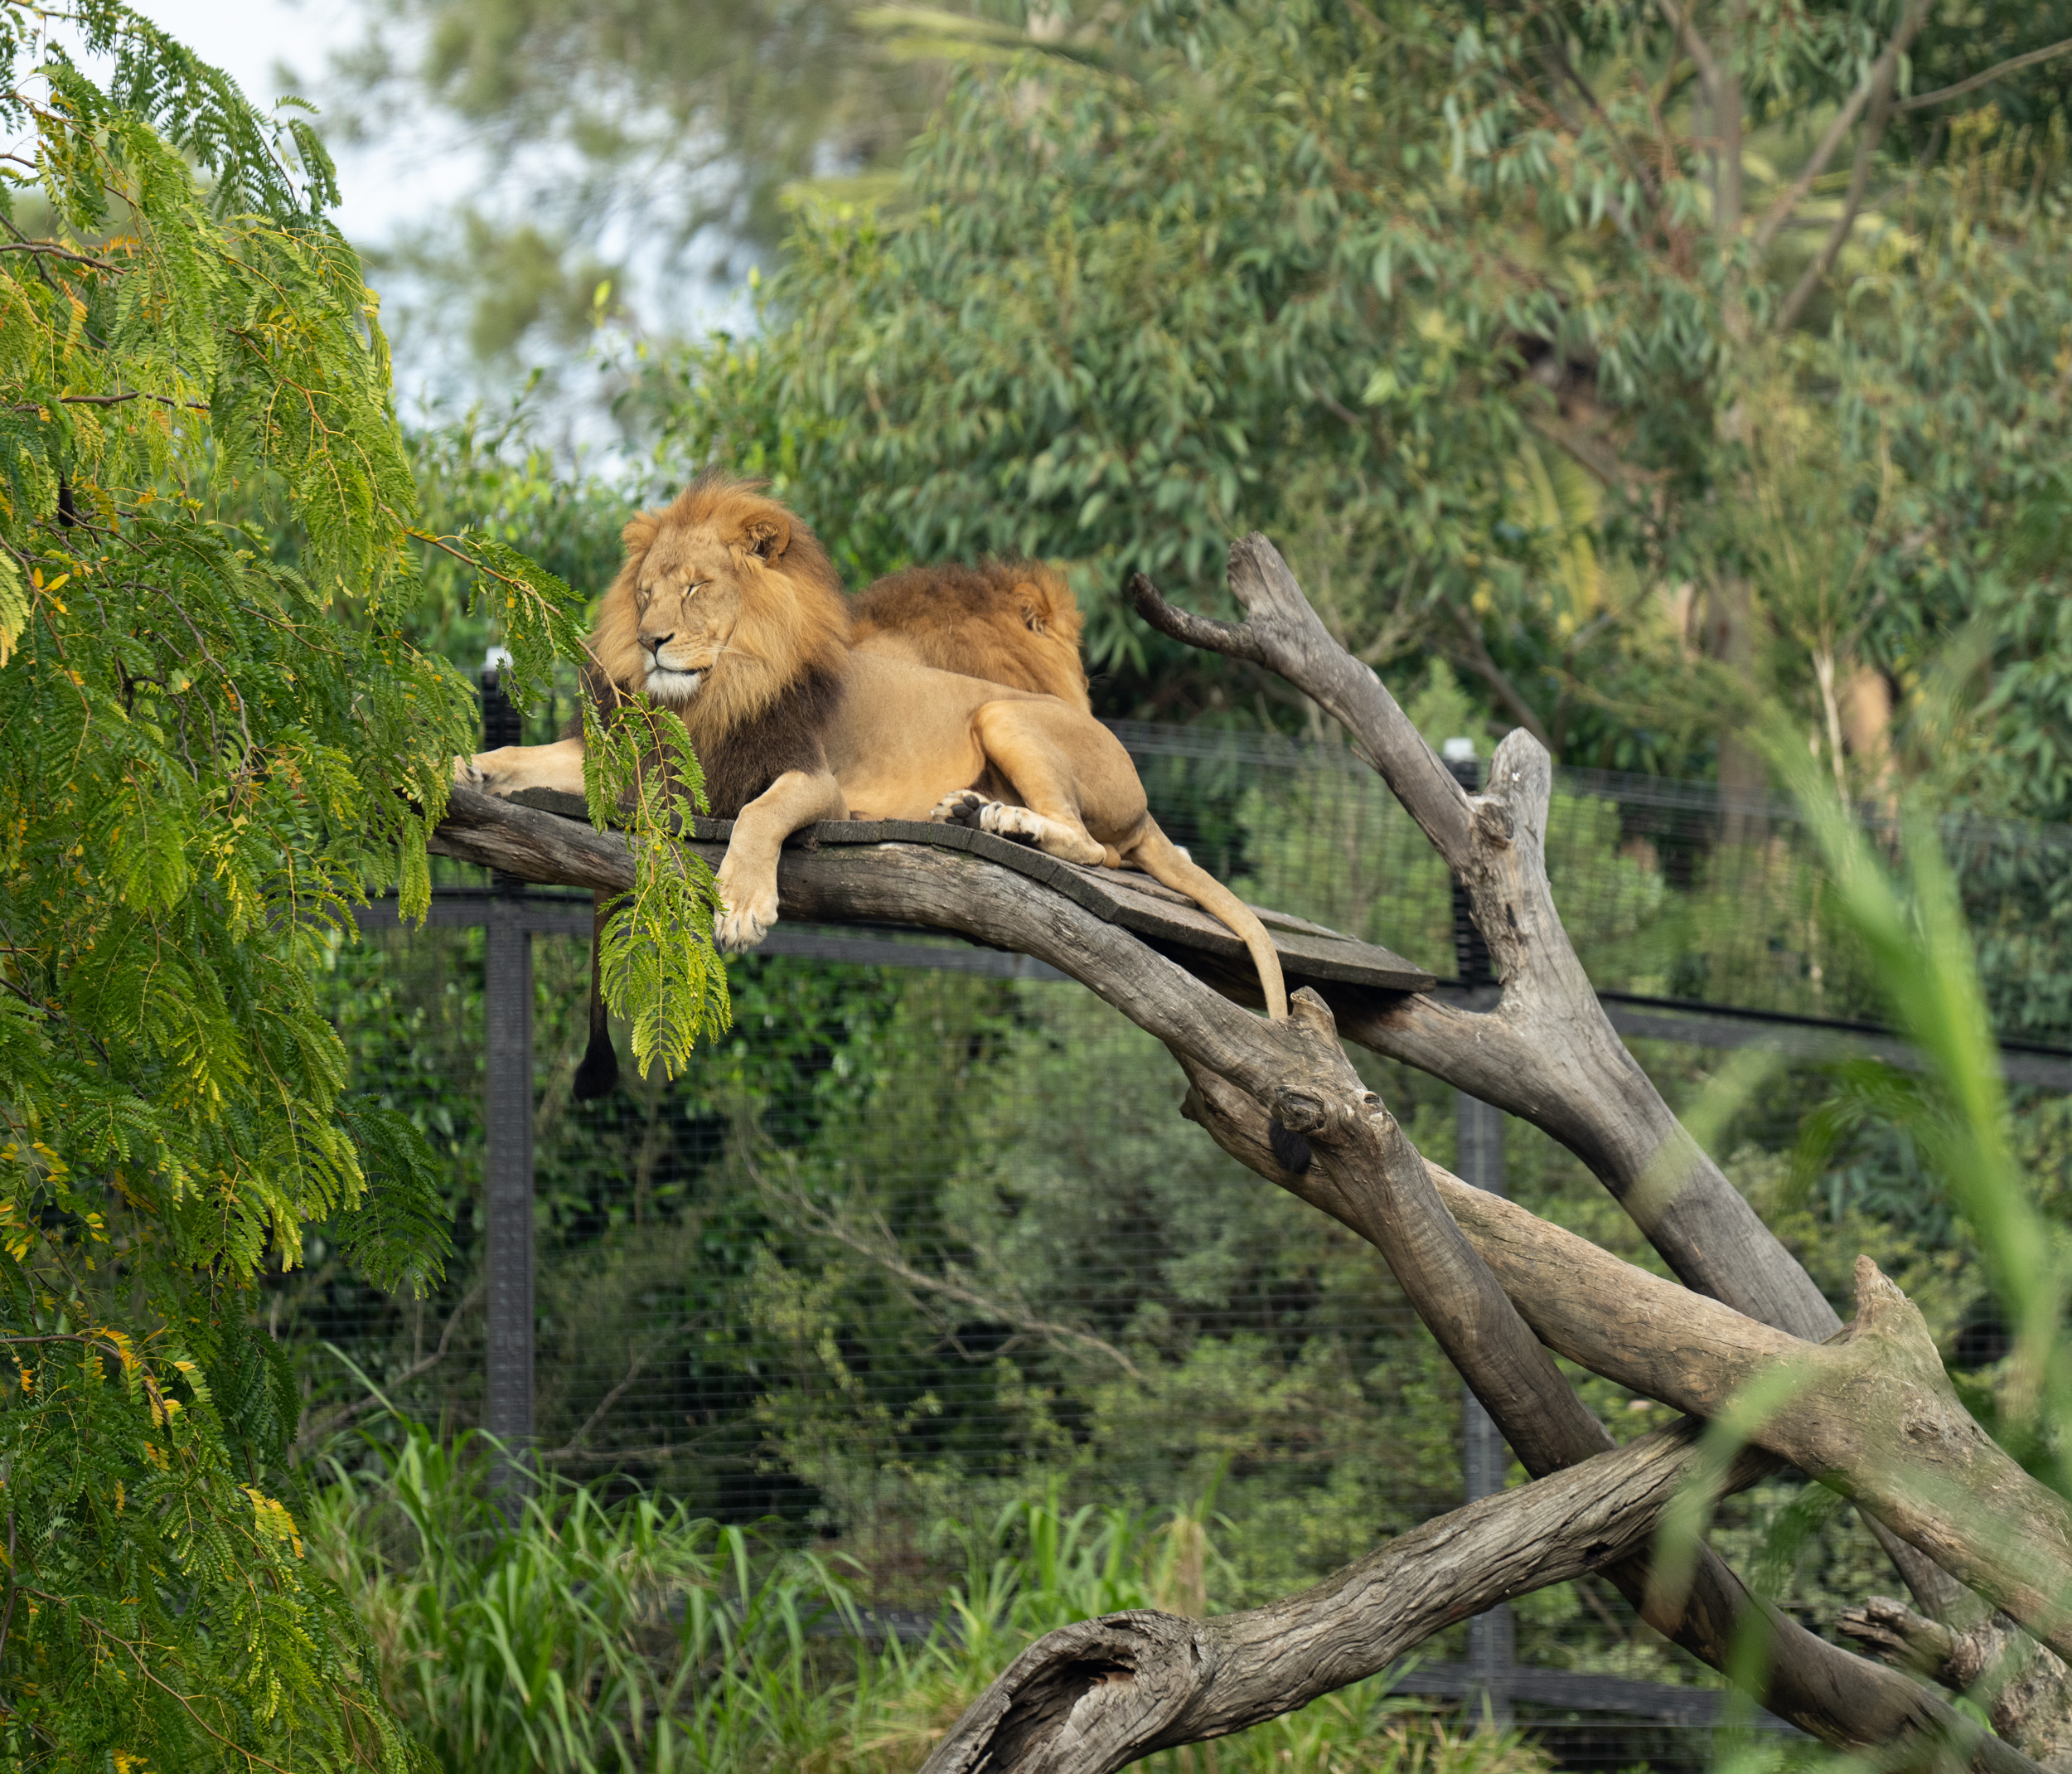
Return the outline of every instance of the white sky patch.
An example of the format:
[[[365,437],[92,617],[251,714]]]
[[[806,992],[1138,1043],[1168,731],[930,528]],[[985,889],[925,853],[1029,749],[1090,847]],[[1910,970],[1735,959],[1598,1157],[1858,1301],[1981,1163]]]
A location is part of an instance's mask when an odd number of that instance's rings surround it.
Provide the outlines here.
[[[551,185],[568,145],[542,140],[520,156],[492,158],[466,126],[428,106],[390,105],[375,140],[344,140],[316,119],[336,160],[342,201],[333,216],[348,239],[367,250],[380,249],[421,230],[457,229],[457,206],[472,200],[489,213],[521,218],[535,211],[542,182]],[[352,0],[130,0],[138,12],[236,80],[249,100],[264,113],[287,94],[320,104],[333,56],[365,38],[369,13]],[[476,366],[449,330],[453,317],[430,326],[409,318],[420,293],[406,272],[375,273],[396,356],[396,387],[404,411],[426,419],[457,414],[480,399],[496,410],[525,383],[535,363],[576,375],[547,405],[555,431],[610,454],[617,436],[581,366],[584,350],[528,343],[511,363]],[[712,275],[726,244],[710,235],[685,245],[666,245],[609,217],[593,249],[627,266],[640,330],[651,337],[754,330],[754,307],[743,281]],[[685,175],[666,161],[626,169],[627,219]],[[67,43],[90,77],[104,81],[109,70],[83,53],[68,26],[53,22],[51,37]]]
[[[337,2],[298,4],[293,0],[133,0],[138,11],[206,60],[230,72],[256,107],[267,111],[284,90],[278,75],[291,70],[306,89],[313,89],[326,74],[331,54],[349,46],[363,34],[365,15],[359,7]],[[349,238],[372,245],[385,240],[401,227],[428,219],[460,191],[474,187],[480,172],[479,155],[467,141],[427,125],[374,144],[330,144],[337,159],[343,201],[335,217]]]

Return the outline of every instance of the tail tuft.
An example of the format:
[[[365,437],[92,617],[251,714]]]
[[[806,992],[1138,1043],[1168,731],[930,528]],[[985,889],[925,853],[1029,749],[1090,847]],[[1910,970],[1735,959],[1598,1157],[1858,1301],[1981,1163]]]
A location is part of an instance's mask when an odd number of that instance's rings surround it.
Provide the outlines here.
[[[1313,1151],[1306,1138],[1275,1120],[1269,1120],[1268,1142],[1273,1156],[1283,1169],[1298,1175],[1308,1172],[1313,1161]]]
[[[578,1102],[592,1102],[609,1095],[617,1087],[619,1070],[616,1053],[608,1030],[593,1029],[583,1057],[574,1076],[574,1095]]]

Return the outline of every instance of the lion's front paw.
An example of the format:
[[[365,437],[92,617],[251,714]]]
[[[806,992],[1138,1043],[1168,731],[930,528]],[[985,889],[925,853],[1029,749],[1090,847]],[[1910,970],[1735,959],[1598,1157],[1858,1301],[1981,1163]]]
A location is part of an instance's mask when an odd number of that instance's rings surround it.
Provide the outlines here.
[[[722,885],[723,908],[715,914],[714,926],[715,943],[723,953],[733,954],[745,952],[759,945],[778,920],[777,895],[773,886],[763,891],[738,894],[727,892]]]
[[[524,748],[501,748],[467,757],[457,757],[454,761],[454,782],[494,796],[511,793],[520,783],[508,754]]]

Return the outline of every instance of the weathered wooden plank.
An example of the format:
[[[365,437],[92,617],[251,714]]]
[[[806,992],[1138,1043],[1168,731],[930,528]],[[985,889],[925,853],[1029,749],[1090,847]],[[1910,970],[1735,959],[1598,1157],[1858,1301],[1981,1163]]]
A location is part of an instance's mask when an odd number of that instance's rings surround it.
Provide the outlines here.
[[[1137,871],[1087,868],[1062,861],[1030,846],[959,826],[898,821],[818,823],[795,835],[787,848],[802,849],[897,844],[964,851],[1046,886],[1106,922],[1129,930],[1168,952],[1183,949],[1227,961],[1244,957],[1243,945],[1227,928],[1188,899]],[[1290,982],[1361,986],[1395,993],[1426,991],[1435,984],[1435,976],[1397,953],[1270,908],[1254,908],[1270,932]],[[587,822],[587,813],[579,798],[547,790],[528,790],[508,798],[529,808]],[[732,822],[695,819],[692,836],[696,847],[723,846],[732,831]]]

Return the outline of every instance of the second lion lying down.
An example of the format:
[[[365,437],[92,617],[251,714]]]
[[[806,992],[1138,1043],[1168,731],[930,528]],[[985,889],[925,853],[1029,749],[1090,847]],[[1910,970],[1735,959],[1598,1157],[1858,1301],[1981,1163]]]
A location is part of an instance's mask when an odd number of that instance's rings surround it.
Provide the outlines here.
[[[1021,841],[1074,864],[1135,867],[1194,899],[1242,940],[1257,967],[1270,1016],[1285,1016],[1285,989],[1273,943],[1251,909],[1169,842],[1150,816],[1143,788],[1121,744],[1087,713],[1070,594],[1036,580],[1019,588],[1020,633],[1000,633],[1002,599],[985,598],[980,570],[952,570],[938,594],[953,606],[938,622],[910,608],[919,592],[889,580],[859,599],[854,642],[848,600],[818,539],[790,512],[748,483],[709,475],[665,509],[637,516],[626,528],[627,561],[603,601],[592,638],[593,694],[606,700],[642,691],[682,718],[703,768],[714,815],[736,822],[717,880],[724,907],[714,928],[722,948],[752,948],[778,920],[777,865],[784,839],[814,822],[852,818],[951,821]],[[582,739],[485,752],[459,766],[461,778],[496,794],[537,787],[583,793]],[[1056,691],[1050,694],[940,668],[945,660]]]

